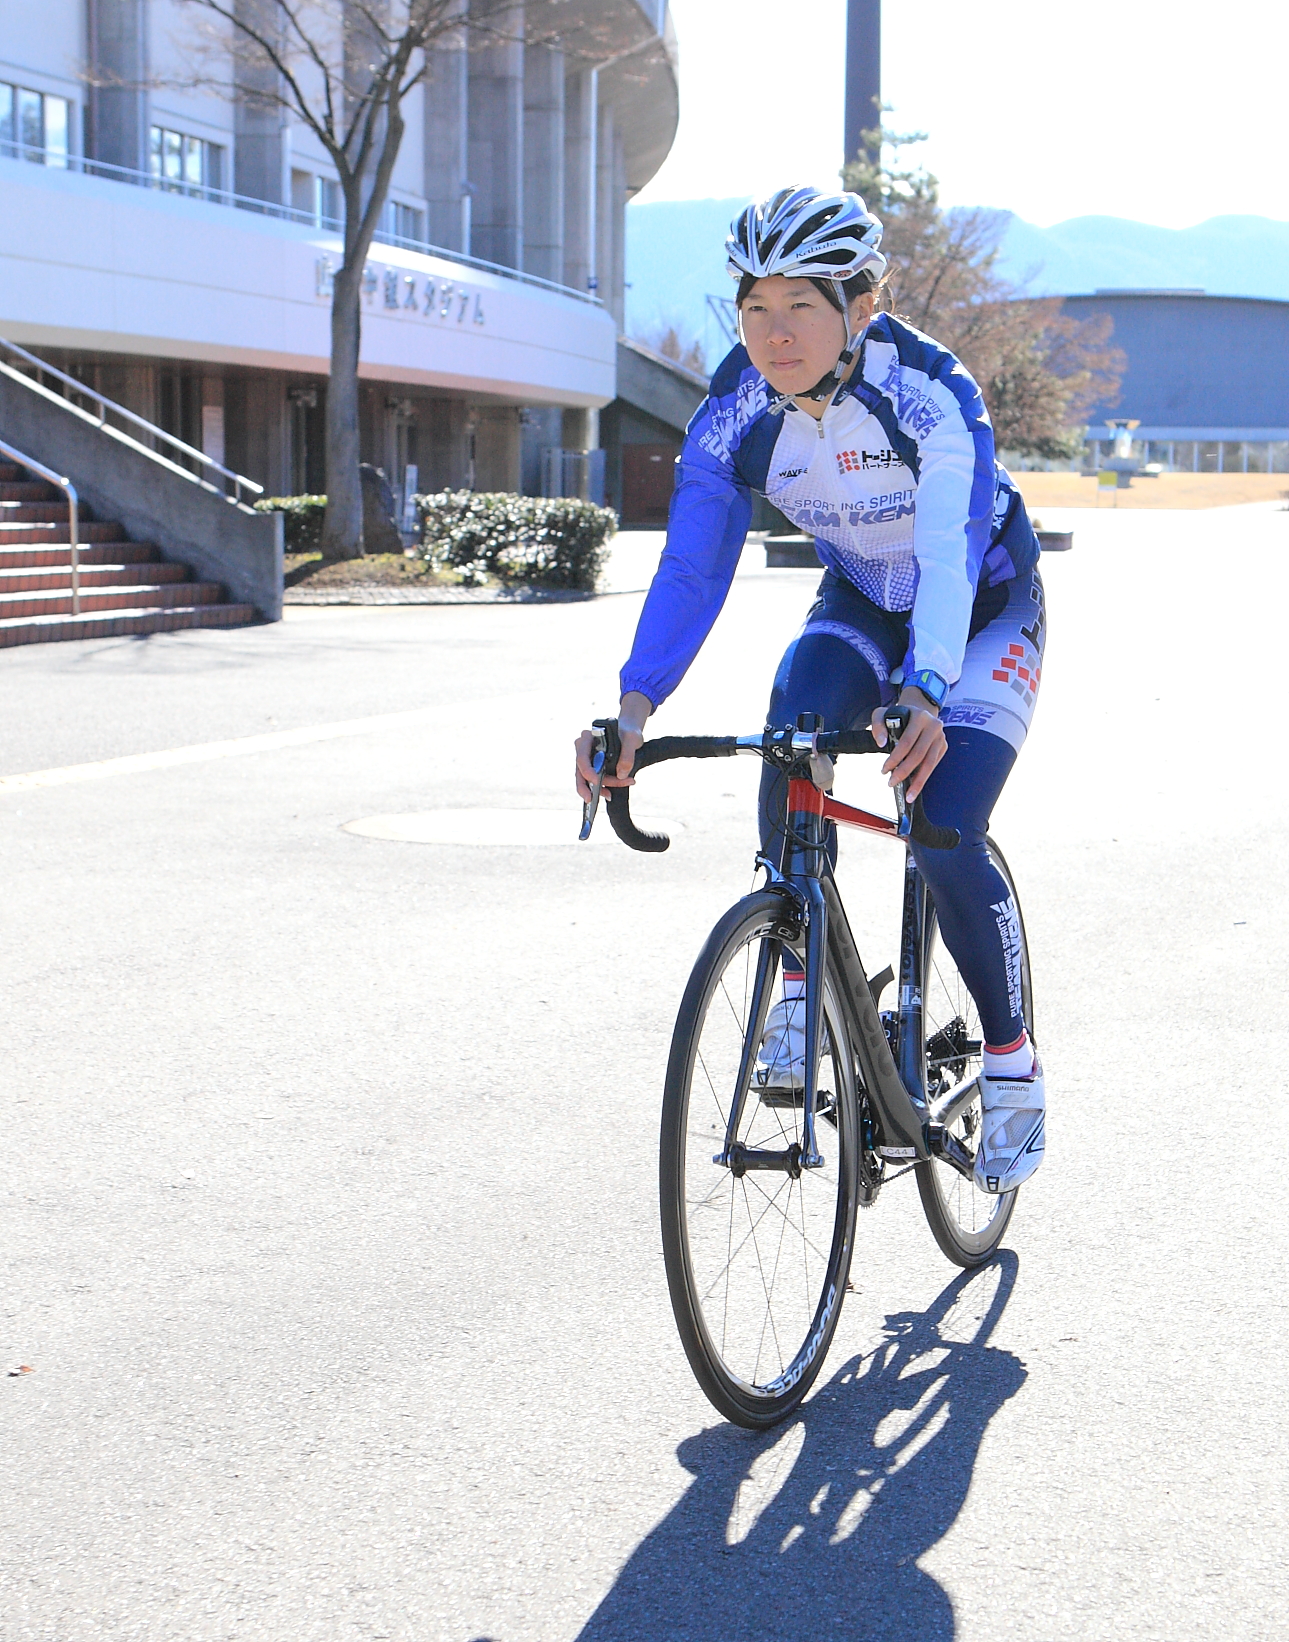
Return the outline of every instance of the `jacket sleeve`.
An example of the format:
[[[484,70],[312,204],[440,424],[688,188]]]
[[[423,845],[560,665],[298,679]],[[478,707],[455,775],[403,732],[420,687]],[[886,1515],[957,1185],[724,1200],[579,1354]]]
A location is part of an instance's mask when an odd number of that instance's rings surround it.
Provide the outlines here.
[[[919,460],[913,547],[918,576],[910,625],[909,670],[931,669],[952,685],[960,676],[973,603],[993,523],[995,472],[993,431],[978,386],[963,366],[944,348],[910,330],[895,371],[889,372],[883,385],[894,404],[901,428],[917,441]]]
[[[727,597],[751,518],[751,494],[724,449],[713,455],[699,445],[695,432],[703,418],[700,410],[682,449],[669,515],[667,541],[638,622],[632,650],[620,676],[621,690],[642,692],[656,708],[675,690],[707,637]]]

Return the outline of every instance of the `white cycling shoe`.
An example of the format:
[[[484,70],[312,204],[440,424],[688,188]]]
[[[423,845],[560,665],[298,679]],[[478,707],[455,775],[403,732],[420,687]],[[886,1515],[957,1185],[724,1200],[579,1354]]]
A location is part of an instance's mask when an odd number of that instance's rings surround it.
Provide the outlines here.
[[[753,1078],[754,1088],[769,1092],[801,1092],[804,1088],[805,1048],[805,998],[779,999],[768,1012]]]
[[[1043,1161],[1045,1130],[1045,1093],[1042,1066],[1035,1056],[1033,1076],[1027,1078],[979,1076],[982,1117],[973,1179],[978,1190],[991,1194],[1007,1193],[1031,1177]]]

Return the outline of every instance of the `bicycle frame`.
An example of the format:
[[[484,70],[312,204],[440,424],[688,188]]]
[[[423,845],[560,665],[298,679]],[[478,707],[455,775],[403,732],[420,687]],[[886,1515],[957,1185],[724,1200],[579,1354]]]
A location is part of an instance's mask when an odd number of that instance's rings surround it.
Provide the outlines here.
[[[722,1151],[715,1160],[741,1173],[748,1169],[799,1171],[821,1165],[815,1134],[818,1068],[821,1048],[824,973],[829,952],[845,983],[840,1002],[866,1094],[880,1129],[879,1155],[890,1161],[916,1163],[938,1156],[969,1177],[973,1160],[946,1131],[959,1106],[972,1097],[974,1079],[928,1105],[923,1090],[922,1041],[923,978],[928,893],[911,851],[906,855],[897,1019],[898,1066],[892,1051],[831,871],[825,870],[824,823],[830,821],[904,842],[900,824],[835,800],[811,781],[794,776],[788,783],[788,854],[782,872],[763,856],[757,859],[769,875],[769,886],[792,901],[806,940],[806,1084],[803,1094],[803,1143],[785,1153],[752,1151],[739,1145],[736,1138],[750,1084],[755,1045],[759,1042],[774,985],[779,947],[774,941],[763,941],[754,983],[748,1032]]]

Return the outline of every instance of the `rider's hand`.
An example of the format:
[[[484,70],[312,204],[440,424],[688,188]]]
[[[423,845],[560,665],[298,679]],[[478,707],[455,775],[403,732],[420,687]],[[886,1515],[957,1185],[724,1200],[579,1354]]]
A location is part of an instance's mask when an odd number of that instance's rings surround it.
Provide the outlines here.
[[[654,708],[649,699],[639,692],[628,692],[621,700],[618,720],[621,753],[615,773],[606,774],[602,786],[609,787],[634,785],[631,775],[635,754],[644,740],[643,725]],[[595,775],[591,762],[594,750],[594,731],[584,729],[576,739],[576,788],[583,801],[589,802]]]
[[[906,686],[901,692],[898,705],[912,709],[908,726],[882,766],[882,772],[888,774],[891,786],[907,780],[906,797],[910,803],[918,797],[934,769],[947,751],[947,740],[934,703],[918,689]],[[886,708],[880,707],[872,714],[871,729],[879,747],[885,747],[888,738],[883,718]]]

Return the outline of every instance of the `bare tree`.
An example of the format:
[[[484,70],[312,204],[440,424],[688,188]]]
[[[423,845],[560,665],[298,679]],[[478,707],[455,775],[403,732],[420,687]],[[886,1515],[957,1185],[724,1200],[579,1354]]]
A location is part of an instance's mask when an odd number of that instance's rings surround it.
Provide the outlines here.
[[[702,341],[695,336],[683,320],[673,318],[655,323],[652,327],[636,333],[636,340],[654,352],[700,375],[707,374],[705,350]]]
[[[864,133],[865,151],[842,172],[846,186],[859,192],[884,222],[883,246],[893,266],[886,299],[892,310],[951,349],[973,374],[989,408],[999,449],[1055,459],[1078,453],[1085,414],[1095,404],[1114,405],[1126,361],[1122,351],[1110,345],[1112,322],[1107,315],[1079,321],[1063,314],[1060,299],[1029,299],[996,268],[1008,214],[984,209],[948,210],[940,205],[937,179],[921,167],[901,165],[902,149],[925,140],[922,133],[902,135],[881,128]]]
[[[262,109],[282,109],[313,132],[335,166],[344,206],[343,256],[333,282],[326,432],[327,511],[321,544],[325,558],[352,558],[362,555],[362,501],[359,468],[358,366],[361,340],[361,291],[366,260],[383,212],[405,128],[403,105],[411,91],[425,80],[434,47],[503,41],[522,29],[523,0],[469,0],[468,11],[464,0],[186,0],[187,5],[207,13],[233,54],[241,88],[252,87],[254,100]]]

